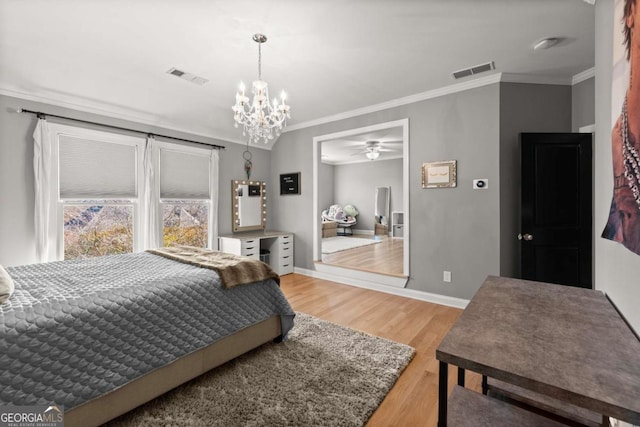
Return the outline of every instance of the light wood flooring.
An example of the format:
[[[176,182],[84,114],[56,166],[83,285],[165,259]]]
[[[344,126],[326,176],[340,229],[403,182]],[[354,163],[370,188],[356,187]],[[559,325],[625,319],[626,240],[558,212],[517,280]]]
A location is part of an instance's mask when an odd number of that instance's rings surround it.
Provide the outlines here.
[[[381,243],[356,248],[338,252],[331,254],[322,254],[322,261],[323,263],[342,267],[388,275],[399,276],[403,276],[403,250],[404,240],[401,238],[396,238],[384,236],[375,236],[379,239],[383,239]],[[357,238],[373,238],[373,236],[368,236],[356,235]]]
[[[438,363],[435,357],[435,349],[463,310],[350,286],[296,274],[290,274],[281,277],[281,287],[294,310],[304,312],[335,323],[409,345],[416,349],[416,354],[383,402],[367,423],[367,427],[382,426],[435,426],[437,422],[438,378]],[[468,372],[466,376],[467,387],[480,392],[481,376]],[[450,366],[449,379],[450,392],[457,379],[457,370]]]

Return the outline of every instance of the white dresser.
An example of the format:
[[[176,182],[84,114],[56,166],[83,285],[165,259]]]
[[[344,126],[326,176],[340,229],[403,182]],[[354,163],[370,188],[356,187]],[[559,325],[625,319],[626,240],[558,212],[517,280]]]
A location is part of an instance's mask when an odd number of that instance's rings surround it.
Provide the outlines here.
[[[268,263],[274,271],[279,275],[283,275],[293,273],[294,265],[294,236],[292,233],[277,231],[261,231],[257,232],[238,233],[219,237],[219,245],[220,251],[237,255],[249,256],[256,259],[260,259],[261,250],[269,252],[263,255],[263,259],[268,258]]]

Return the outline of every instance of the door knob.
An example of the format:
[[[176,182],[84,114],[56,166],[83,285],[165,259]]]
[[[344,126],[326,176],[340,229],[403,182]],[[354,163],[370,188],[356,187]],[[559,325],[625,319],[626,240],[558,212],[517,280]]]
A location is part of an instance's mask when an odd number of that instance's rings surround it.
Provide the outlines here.
[[[518,239],[521,240],[529,241],[533,240],[533,236],[534,235],[527,233],[523,235],[522,234],[518,234]]]

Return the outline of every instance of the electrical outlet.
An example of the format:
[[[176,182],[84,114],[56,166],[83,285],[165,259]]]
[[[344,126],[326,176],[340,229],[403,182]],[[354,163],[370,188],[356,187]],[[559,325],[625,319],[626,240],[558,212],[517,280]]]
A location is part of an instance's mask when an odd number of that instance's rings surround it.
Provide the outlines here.
[[[449,271],[444,271],[443,274],[443,281],[449,283],[451,282],[451,272]]]

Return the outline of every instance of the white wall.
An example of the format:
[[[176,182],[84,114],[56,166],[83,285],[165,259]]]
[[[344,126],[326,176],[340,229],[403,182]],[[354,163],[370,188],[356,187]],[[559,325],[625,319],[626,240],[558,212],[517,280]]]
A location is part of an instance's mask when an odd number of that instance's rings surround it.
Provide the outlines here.
[[[596,134],[594,151],[595,167],[595,208],[594,212],[595,230],[595,285],[597,289],[603,290],[626,318],[636,332],[640,333],[640,256],[634,254],[618,243],[600,237],[607,220],[613,191],[613,180],[611,142],[611,102],[613,23],[613,1],[597,1],[596,6],[595,40],[596,68],[596,85],[595,90],[596,112]]]

